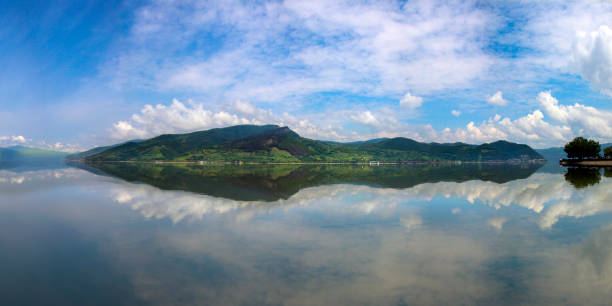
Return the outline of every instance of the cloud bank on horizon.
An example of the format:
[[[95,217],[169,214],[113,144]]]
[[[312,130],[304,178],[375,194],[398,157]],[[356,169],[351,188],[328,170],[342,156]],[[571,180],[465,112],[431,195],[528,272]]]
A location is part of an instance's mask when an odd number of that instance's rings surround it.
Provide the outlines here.
[[[238,1],[147,1],[138,5],[122,2],[81,8],[77,2],[33,9],[44,13],[36,35],[25,35],[36,26],[20,18],[20,7],[6,10],[13,15],[0,38],[9,38],[7,51],[0,60],[24,71],[16,75],[0,74],[0,135],[21,135],[26,144],[50,143],[65,148],[78,146],[64,144],[80,142],[85,146],[241,124],[285,124],[305,137],[345,141],[400,136],[423,141],[480,143],[504,139],[538,147],[557,146],[579,135],[612,142],[612,2],[600,1],[481,2],[475,1],[379,1],[360,3],[337,1],[283,1],[246,3]],[[70,85],[45,88],[48,94],[38,98],[27,85],[40,89],[44,76]],[[80,12],[71,24],[61,28],[56,22],[75,11]],[[41,44],[52,53],[17,52]],[[43,57],[49,61],[41,68],[24,69]],[[1,136],[0,145],[16,141],[10,136]],[[101,15],[100,20],[88,17],[88,13]],[[40,76],[30,78],[28,71]]]

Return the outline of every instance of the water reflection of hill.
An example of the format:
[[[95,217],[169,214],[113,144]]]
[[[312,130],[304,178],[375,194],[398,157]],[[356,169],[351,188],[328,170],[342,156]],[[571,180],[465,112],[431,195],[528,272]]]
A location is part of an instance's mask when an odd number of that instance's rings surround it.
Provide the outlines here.
[[[541,164],[505,165],[479,165],[410,166],[385,166],[375,167],[351,165],[309,165],[225,166],[173,165],[113,163],[100,163],[80,167],[91,172],[101,171],[109,175],[131,182],[141,182],[166,190],[180,190],[243,201],[274,201],[280,199],[286,199],[304,188],[328,184],[348,183],[391,188],[408,188],[422,183],[449,182],[462,182],[472,180],[478,180],[502,183],[518,179],[527,178],[539,168]]]

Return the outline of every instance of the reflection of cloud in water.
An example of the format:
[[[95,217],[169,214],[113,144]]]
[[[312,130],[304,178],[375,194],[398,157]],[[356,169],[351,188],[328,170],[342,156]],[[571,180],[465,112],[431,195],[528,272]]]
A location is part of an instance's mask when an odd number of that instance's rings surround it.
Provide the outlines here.
[[[84,175],[90,175],[81,170],[70,168],[62,168],[64,169],[46,170],[37,170],[22,172],[14,172],[6,170],[0,170],[0,193],[16,193],[27,192],[39,188],[46,188],[64,183],[68,180],[75,180]]]
[[[503,228],[504,223],[508,220],[504,217],[496,217],[488,220],[487,219],[487,224],[492,227],[496,229],[497,231],[501,231]]]
[[[292,215],[287,218],[261,219],[243,223],[223,223],[188,232],[182,230],[159,233],[159,243],[146,244],[149,249],[139,251],[140,256],[126,259],[121,269],[133,275],[135,290],[148,302],[155,304],[178,304],[182,297],[189,297],[204,304],[336,305],[395,305],[405,303],[420,305],[435,304],[471,304],[495,299],[499,292],[499,287],[495,280],[488,277],[482,267],[493,256],[484,242],[462,235],[419,227],[420,218],[412,213],[400,218],[403,226],[409,227],[409,235],[404,227],[355,226],[348,230],[338,227],[309,226],[295,221],[299,216]],[[159,265],[150,254],[158,254],[171,249],[172,262],[181,261],[186,265]],[[205,265],[207,273],[203,275],[189,267]]]
[[[341,185],[328,185],[304,189],[287,200],[279,200],[275,202],[251,201],[240,201],[182,192],[163,191],[145,184],[133,184],[127,183],[119,186],[111,191],[111,195],[115,201],[124,204],[128,204],[134,209],[139,211],[147,218],[168,218],[175,222],[186,220],[198,220],[209,214],[224,214],[235,213],[237,221],[247,219],[254,215],[278,209],[288,209],[293,207],[308,206],[314,202],[321,205],[345,202],[350,202],[348,206],[329,205],[330,207],[345,213],[365,214],[378,213],[392,213],[397,204],[405,200],[396,193],[388,194],[383,190],[379,190],[385,195],[385,201],[380,201],[380,197],[372,197],[363,200],[347,199],[350,195],[358,197],[368,192],[378,190],[365,186]]]
[[[221,217],[234,218],[240,222],[198,222],[168,226],[167,222],[136,222],[122,209],[106,218],[89,210],[77,208],[80,213],[91,213],[91,230],[102,235],[95,251],[106,255],[129,280],[131,289],[147,304],[262,304],[313,305],[368,304],[372,305],[481,304],[607,304],[612,290],[612,226],[597,230],[588,237],[570,235],[568,240],[558,237],[573,230],[559,226],[558,234],[550,235],[548,231],[527,232],[532,228],[517,226],[511,216],[502,215],[506,206],[524,207],[516,215],[529,214],[539,216],[542,227],[552,226],[562,216],[581,217],[608,210],[605,204],[610,201],[609,180],[605,179],[598,185],[575,191],[561,175],[537,174],[527,179],[500,184],[477,181],[424,184],[401,190],[342,184],[305,188],[288,199],[274,202],[243,202],[183,192],[163,191],[145,184],[134,184],[105,177],[102,190],[111,189],[112,200],[127,205],[148,218],[168,218],[175,222]],[[38,180],[47,183],[72,176],[78,178],[83,172],[62,170],[0,176],[9,188],[11,178],[25,177],[22,185]],[[465,198],[465,207],[453,202],[439,211],[425,204],[441,197]],[[468,201],[492,214],[474,215]],[[89,243],[96,236],[82,229]],[[97,205],[104,209],[115,208],[120,205]],[[422,205],[403,205],[414,201]],[[71,187],[80,179],[69,181]]]
[[[562,217],[569,217],[580,218],[595,215],[599,213],[612,211],[612,189],[610,185],[610,180],[603,180],[604,183],[578,190],[574,190],[573,196],[566,200],[552,204],[544,213],[540,221],[541,228],[550,228]]]
[[[612,292],[612,224],[594,232],[594,233],[584,241],[576,245],[556,245],[547,247],[546,258],[541,261],[542,266],[536,272],[532,279],[528,281],[528,286],[531,290],[531,297],[535,304],[550,305],[609,305]]]
[[[404,227],[408,230],[413,230],[418,228],[422,225],[423,221],[421,217],[415,214],[410,214],[400,218],[400,221]]]
[[[472,181],[460,183],[450,182],[446,182],[422,184],[409,189],[414,194],[431,199],[436,196],[453,197],[464,198],[472,204],[477,200],[499,209],[503,206],[518,205],[529,209],[539,213],[544,209],[546,203],[562,199],[570,198],[572,194],[572,188],[569,188],[562,176],[551,174],[536,174],[526,179],[517,180],[502,184],[492,183],[494,182]]]
[[[127,183],[120,185],[112,191],[113,198],[120,203],[129,204],[133,209],[138,210],[147,218],[168,218],[176,222],[183,220],[197,220],[208,214],[236,214],[236,220],[247,219],[257,214],[269,212],[278,208],[288,209],[292,207],[307,206],[315,202],[319,205],[327,203],[343,203],[347,205],[327,205],[324,209],[346,213],[370,214],[375,213],[392,215],[398,204],[417,201],[430,201],[438,196],[458,198],[463,198],[470,203],[480,202],[497,209],[513,205],[521,206],[542,215],[539,225],[543,228],[549,228],[557,222],[559,218],[566,216],[578,218],[612,210],[612,188],[608,188],[612,181],[604,178],[601,184],[578,190],[572,187],[559,174],[536,174],[526,179],[517,180],[502,184],[480,181],[427,183],[404,189],[377,188],[359,185],[326,185],[303,189],[288,199],[274,202],[240,201],[182,192],[163,191],[145,184],[133,184]],[[499,230],[505,221],[498,220],[488,224]],[[453,215],[460,212],[460,207],[452,210]]]
[[[53,170],[39,170],[24,172],[18,172],[20,173],[4,170],[0,170],[0,183],[17,184],[21,184],[27,181],[44,180],[60,179],[64,177],[76,177],[84,173],[80,170],[69,168]]]

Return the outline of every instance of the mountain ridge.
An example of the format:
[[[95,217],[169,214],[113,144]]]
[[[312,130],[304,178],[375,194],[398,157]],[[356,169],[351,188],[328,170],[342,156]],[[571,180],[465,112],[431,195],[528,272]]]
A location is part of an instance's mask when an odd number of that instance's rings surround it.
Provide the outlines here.
[[[229,127],[213,129],[183,134],[165,134],[139,142],[129,142],[108,148],[84,158],[87,161],[227,161],[264,162],[365,162],[374,160],[385,161],[468,161],[476,162],[520,160],[538,160],[544,158],[527,145],[508,142],[503,140],[479,145],[473,145],[461,143],[422,143],[405,137],[384,138],[354,143],[339,143],[315,140],[302,137],[289,128],[275,125],[238,125]]]

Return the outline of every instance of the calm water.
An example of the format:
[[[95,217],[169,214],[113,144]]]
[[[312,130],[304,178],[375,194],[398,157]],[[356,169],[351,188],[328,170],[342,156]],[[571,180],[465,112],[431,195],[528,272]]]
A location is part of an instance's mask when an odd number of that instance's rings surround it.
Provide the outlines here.
[[[313,167],[241,167],[131,166],[114,164],[82,169],[76,168],[35,169],[18,167],[0,170],[0,305],[90,304],[217,305],[411,305],[478,304],[609,305],[612,298],[612,179],[609,171],[530,166],[360,167],[343,166]]]

